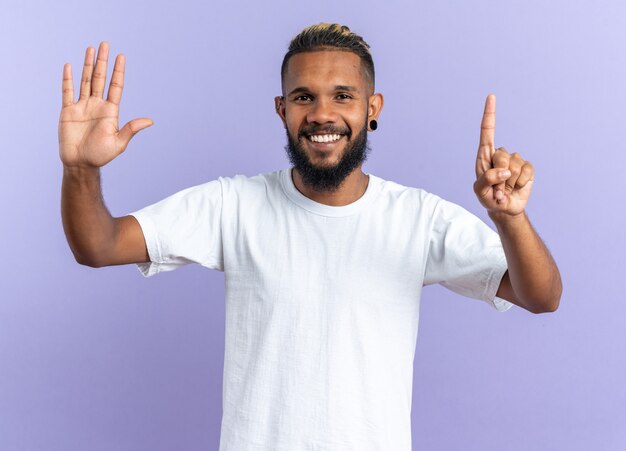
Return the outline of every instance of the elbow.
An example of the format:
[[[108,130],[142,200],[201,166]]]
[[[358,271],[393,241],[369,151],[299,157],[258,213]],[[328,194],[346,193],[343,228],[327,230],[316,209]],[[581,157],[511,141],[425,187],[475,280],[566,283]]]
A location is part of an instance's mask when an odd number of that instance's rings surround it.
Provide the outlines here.
[[[552,296],[548,305],[548,310],[546,310],[546,313],[551,312],[555,312],[558,308],[560,304],[560,300],[562,295],[563,286],[562,285],[562,281],[559,274],[556,280],[553,297]]]
[[[104,266],[106,266],[103,262],[93,258],[90,256],[82,254],[74,253],[74,257],[77,263],[81,265],[86,266],[93,268],[100,268]]]
[[[552,277],[551,286],[546,287],[541,291],[543,291],[542,295],[535,294],[527,303],[531,308],[528,308],[529,311],[536,314],[545,313],[551,313],[556,311],[559,306],[563,288],[562,281],[558,270],[555,275]]]
[[[74,256],[77,263],[83,266],[89,266],[87,267],[98,268],[99,266],[97,264],[90,260],[83,257]]]
[[[563,292],[559,291],[557,296],[553,299],[549,306],[549,309],[545,312],[547,313],[551,312],[555,312],[558,308],[560,304],[561,293]]]
[[[104,267],[109,265],[110,246],[105,243],[95,243],[86,239],[81,240],[68,238],[69,248],[76,262],[81,265],[96,268]]]
[[[560,301],[560,299],[558,299],[544,304],[539,308],[531,311],[536,314],[545,313],[550,313],[554,312],[558,309]]]
[[[537,314],[544,313],[550,313],[554,312],[559,308],[562,291],[562,287],[560,283],[558,288],[553,295],[550,296],[537,301],[532,304],[533,308],[529,310],[533,313]]]
[[[528,303],[525,305],[525,309],[534,314],[550,313],[555,312],[558,308],[558,302],[559,301],[555,302],[543,300],[539,303]]]
[[[558,308],[560,304],[561,293],[559,292],[558,296],[553,299],[549,304],[547,308],[544,312],[544,313],[548,313],[555,312]]]

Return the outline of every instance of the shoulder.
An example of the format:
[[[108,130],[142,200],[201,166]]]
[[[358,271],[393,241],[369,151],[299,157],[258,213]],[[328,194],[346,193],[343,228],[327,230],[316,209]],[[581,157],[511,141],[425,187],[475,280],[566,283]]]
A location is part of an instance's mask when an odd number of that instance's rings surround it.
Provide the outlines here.
[[[280,194],[280,180],[282,171],[278,170],[272,172],[262,173],[252,176],[240,174],[226,177],[219,177],[219,181],[224,199],[231,203],[245,201],[245,202],[266,200]]]
[[[272,172],[262,173],[252,176],[240,174],[229,176],[223,176],[218,178],[219,181],[225,189],[244,190],[252,190],[275,185],[279,183],[281,171],[274,171]]]
[[[421,188],[408,186],[402,184],[394,181],[384,179],[370,174],[381,186],[379,196],[379,200],[384,204],[398,208],[419,208],[421,213],[428,213],[432,214],[436,209],[439,202],[444,201],[439,196]]]

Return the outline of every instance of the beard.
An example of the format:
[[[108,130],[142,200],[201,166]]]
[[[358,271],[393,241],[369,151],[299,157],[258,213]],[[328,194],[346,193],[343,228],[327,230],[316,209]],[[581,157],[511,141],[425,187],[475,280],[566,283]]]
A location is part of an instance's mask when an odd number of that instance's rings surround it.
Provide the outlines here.
[[[365,162],[370,149],[367,139],[367,123],[352,141],[352,132],[348,129],[339,129],[331,127],[309,127],[299,131],[298,140],[294,140],[287,129],[287,144],[285,148],[293,168],[297,170],[306,186],[317,192],[334,192],[338,190],[348,175]],[[312,164],[301,143],[300,139],[308,139],[307,135],[321,131],[332,134],[342,134],[346,137],[347,143],[340,159],[335,165],[321,166]]]

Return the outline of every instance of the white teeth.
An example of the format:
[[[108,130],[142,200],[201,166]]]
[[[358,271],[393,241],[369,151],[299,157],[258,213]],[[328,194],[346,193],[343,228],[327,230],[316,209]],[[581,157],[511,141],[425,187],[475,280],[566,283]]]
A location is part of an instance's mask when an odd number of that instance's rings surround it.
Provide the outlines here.
[[[310,134],[309,139],[314,142],[333,142],[339,140],[342,136],[338,134],[333,134],[331,135],[311,135]]]

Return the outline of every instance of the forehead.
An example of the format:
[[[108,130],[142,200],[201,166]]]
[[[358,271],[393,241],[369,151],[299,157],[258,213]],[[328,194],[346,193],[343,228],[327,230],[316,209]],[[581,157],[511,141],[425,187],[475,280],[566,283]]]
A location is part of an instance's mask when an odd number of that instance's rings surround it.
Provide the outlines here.
[[[296,86],[322,87],[328,85],[344,85],[362,87],[365,83],[360,57],[351,51],[331,50],[321,50],[317,51],[300,53],[290,57],[285,74],[285,91],[288,92]]]

